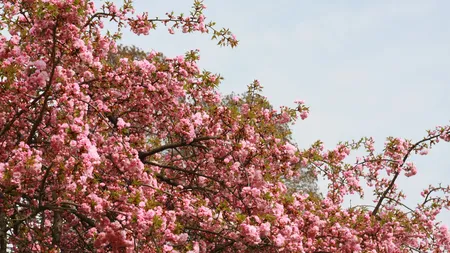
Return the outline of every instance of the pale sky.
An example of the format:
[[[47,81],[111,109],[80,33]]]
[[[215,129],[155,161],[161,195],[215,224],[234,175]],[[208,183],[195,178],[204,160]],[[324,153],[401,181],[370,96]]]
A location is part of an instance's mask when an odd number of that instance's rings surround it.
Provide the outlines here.
[[[216,21],[219,27],[229,27],[241,42],[236,49],[219,47],[205,35],[168,34],[163,26],[146,37],[125,33],[122,43],[137,46],[143,49],[160,51],[169,56],[181,55],[192,49],[200,49],[201,56],[200,67],[224,76],[225,80],[220,88],[223,94],[234,92],[241,93],[252,80],[258,79],[265,88],[264,93],[275,106],[285,105],[294,106],[293,100],[304,99],[311,109],[310,118],[293,126],[294,138],[300,148],[305,148],[318,139],[325,142],[326,147],[333,148],[337,142],[373,136],[381,149],[387,135],[418,140],[426,135],[425,130],[450,123],[450,17],[448,13],[450,1],[386,1],[360,1],[246,0],[230,0],[224,1],[210,0],[205,2],[208,8],[205,12],[206,19]],[[430,184],[450,184],[450,143],[440,143],[425,157],[414,157],[418,168],[418,174],[412,178],[399,180],[398,184],[408,196],[406,204],[413,206],[420,200],[419,193]],[[150,17],[163,16],[165,12],[171,11],[188,13],[192,0],[134,0],[137,12],[148,11]],[[370,198],[360,200],[356,197],[351,199],[353,205],[360,203],[372,204]],[[450,212],[446,211],[439,218],[450,226]],[[320,182],[321,189],[326,191],[325,182]]]

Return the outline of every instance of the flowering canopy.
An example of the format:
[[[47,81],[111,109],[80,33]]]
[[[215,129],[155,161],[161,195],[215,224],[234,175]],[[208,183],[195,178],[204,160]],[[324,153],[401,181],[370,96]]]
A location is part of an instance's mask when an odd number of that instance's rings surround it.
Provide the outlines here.
[[[442,126],[430,131],[424,139],[417,142],[396,138],[389,138],[382,153],[375,153],[372,139],[366,138],[356,142],[339,144],[334,150],[324,150],[320,141],[307,150],[299,150],[286,139],[287,131],[280,131],[286,124],[308,116],[308,108],[299,100],[296,108],[283,107],[278,111],[257,103],[240,102],[241,97],[234,98],[236,103],[224,106],[218,93],[219,76],[199,71],[196,51],[171,59],[153,51],[140,61],[122,57],[113,65],[107,56],[115,52],[120,33],[104,33],[103,21],[112,21],[120,29],[130,28],[136,34],[148,35],[159,23],[167,26],[171,34],[176,31],[209,33],[222,45],[237,46],[237,40],[228,29],[216,30],[213,22],[207,23],[203,13],[205,6],[196,0],[189,16],[168,13],[165,19],[150,19],[147,13],[135,15],[130,0],[120,7],[108,2],[97,9],[91,0],[1,0],[0,25],[4,32],[0,37],[0,252],[323,252],[448,252],[450,248],[449,230],[435,220],[441,209],[450,207],[448,186],[431,186],[423,192],[423,202],[414,207],[403,206],[404,193],[394,184],[400,175],[412,176],[418,171],[408,158],[415,153],[424,154],[439,141],[450,141],[450,126]],[[315,173],[330,180],[327,194],[322,198],[304,193],[288,191],[283,180],[298,176],[300,167],[313,168]],[[377,204],[372,208],[343,208],[341,204],[345,195],[356,193],[363,195],[362,184],[373,186]],[[367,149],[367,154],[352,165],[344,162],[351,149]],[[256,80],[249,87],[249,92],[258,93],[261,87]]]

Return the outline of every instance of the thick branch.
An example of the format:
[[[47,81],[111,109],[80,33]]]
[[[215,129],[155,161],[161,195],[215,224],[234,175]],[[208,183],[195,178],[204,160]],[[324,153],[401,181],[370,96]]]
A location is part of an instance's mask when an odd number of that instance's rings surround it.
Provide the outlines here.
[[[74,214],[74,215],[78,217],[77,218],[86,223],[91,227],[95,227],[95,221],[92,219],[91,219],[85,215],[82,214],[77,212],[75,209],[70,209],[70,212]]]
[[[199,137],[194,139],[193,141],[189,143],[185,141],[164,145],[145,152],[139,152],[139,157],[142,162],[144,162],[147,157],[163,151],[169,149],[170,149],[187,146],[191,145],[198,142],[215,139],[219,139],[219,137],[217,136],[202,136],[204,137]]]
[[[204,177],[216,182],[223,184],[223,181],[219,180],[218,179],[211,176],[206,175],[192,171],[177,167],[169,165],[163,165],[156,163],[148,161],[146,161],[145,164],[147,164],[164,168],[176,171],[182,172],[193,175],[201,177]]]
[[[72,207],[73,208],[65,208],[57,206],[45,205],[47,206],[44,206],[46,209],[54,211],[61,210],[68,211],[75,215],[80,221],[84,222],[90,226],[91,227],[95,227],[95,220],[92,219],[85,215],[78,212],[76,208]],[[75,204],[74,206],[76,206]]]

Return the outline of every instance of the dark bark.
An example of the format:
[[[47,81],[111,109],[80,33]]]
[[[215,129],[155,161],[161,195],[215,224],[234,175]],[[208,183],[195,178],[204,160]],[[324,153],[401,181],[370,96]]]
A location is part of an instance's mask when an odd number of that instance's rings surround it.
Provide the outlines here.
[[[61,237],[62,229],[62,222],[61,211],[54,211],[53,221],[52,228],[52,244],[55,246],[59,246],[60,241]]]
[[[3,207],[0,207],[0,253],[6,253],[7,251],[7,222],[6,215],[1,208]]]

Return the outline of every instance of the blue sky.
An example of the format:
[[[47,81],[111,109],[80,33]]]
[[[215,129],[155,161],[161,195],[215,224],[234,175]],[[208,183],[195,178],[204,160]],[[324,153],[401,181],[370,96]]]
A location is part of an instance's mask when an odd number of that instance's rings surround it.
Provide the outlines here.
[[[303,149],[319,138],[331,149],[339,141],[355,139],[365,136],[373,136],[381,149],[387,135],[418,140],[426,134],[425,130],[438,125],[450,124],[450,32],[449,1],[309,1],[295,0],[273,1],[269,0],[247,1],[232,0],[224,1],[204,1],[208,7],[205,13],[208,19],[216,21],[218,25],[230,28],[241,42],[236,49],[218,47],[207,35],[168,34],[163,26],[146,37],[124,33],[123,43],[162,52],[169,56],[180,55],[191,49],[200,49],[201,55],[200,67],[222,75],[226,78],[220,89],[224,94],[244,92],[247,84],[257,78],[265,88],[264,93],[275,106],[292,105],[294,100],[303,99],[311,108],[310,118],[293,126],[295,140]],[[415,157],[419,171],[417,176],[407,179],[401,177],[397,184],[409,195],[406,203],[412,206],[420,199],[416,197],[429,184],[450,183],[450,143],[441,143],[425,157]],[[137,11],[148,11],[151,16],[163,16],[166,11],[188,12],[191,4],[190,0],[134,0]],[[450,224],[450,211],[439,216],[445,223]],[[370,203],[370,198],[358,200],[355,196],[351,204]],[[321,182],[321,188],[325,189],[325,182]]]

